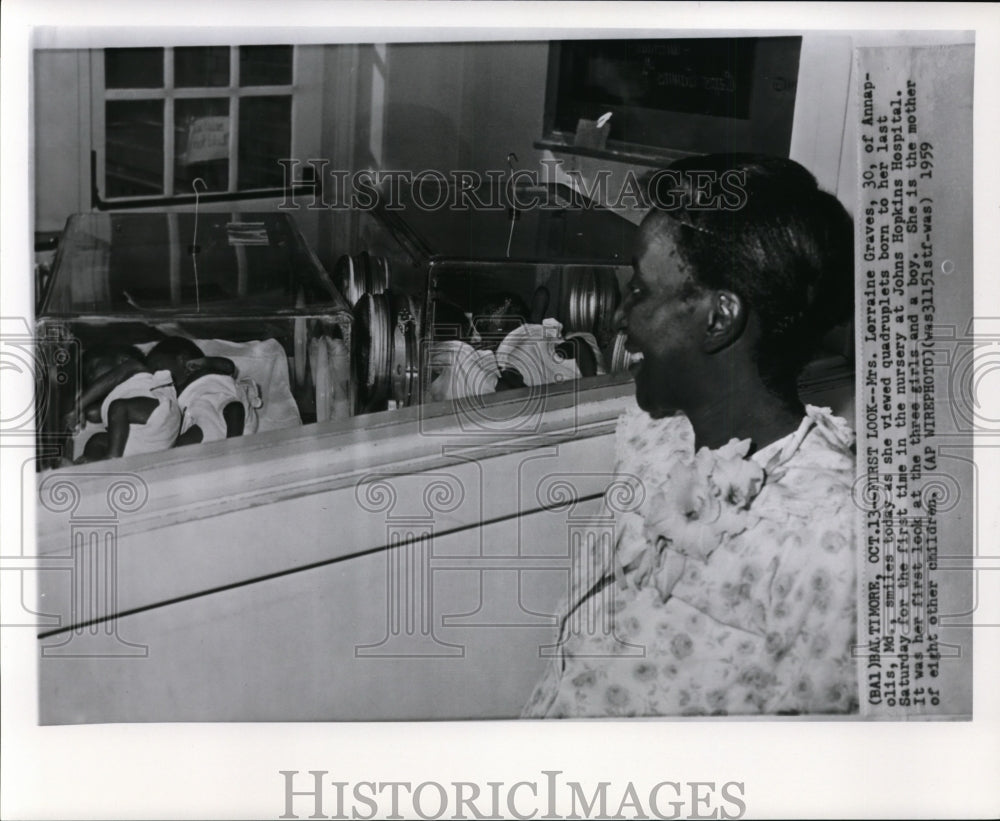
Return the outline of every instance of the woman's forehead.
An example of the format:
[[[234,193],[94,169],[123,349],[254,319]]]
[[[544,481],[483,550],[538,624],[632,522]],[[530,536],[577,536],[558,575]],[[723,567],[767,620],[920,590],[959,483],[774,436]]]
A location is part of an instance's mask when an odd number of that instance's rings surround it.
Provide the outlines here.
[[[643,273],[647,276],[669,274],[686,270],[688,266],[684,262],[677,244],[677,226],[667,215],[653,212],[641,224],[637,237],[635,257],[637,263],[642,262]]]
[[[646,247],[656,241],[662,242],[668,246],[676,245],[678,230],[678,224],[665,212],[653,210],[641,222],[637,236],[637,247]]]

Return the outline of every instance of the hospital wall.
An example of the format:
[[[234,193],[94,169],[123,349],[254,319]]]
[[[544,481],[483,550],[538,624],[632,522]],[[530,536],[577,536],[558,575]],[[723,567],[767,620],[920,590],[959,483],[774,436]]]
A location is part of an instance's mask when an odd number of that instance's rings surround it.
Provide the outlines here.
[[[46,571],[39,574],[40,720],[43,724],[144,721],[516,718],[549,660],[559,631],[559,604],[584,566],[579,557],[589,540],[610,556],[615,522],[600,497],[612,479],[614,420],[632,394],[628,379],[589,389],[583,402],[572,385],[555,395],[496,397],[486,411],[424,419],[418,407],[338,425],[330,423],[204,445],[193,454],[179,450],[40,474],[38,551]],[[623,496],[623,509],[639,500]]]
[[[547,43],[526,41],[494,43],[434,43],[320,47],[322,67],[318,75],[318,155],[339,167],[416,170],[468,168],[479,172],[506,168],[508,154],[517,155],[516,167],[532,169],[548,154],[533,144],[542,135],[548,50]],[[91,122],[90,51],[71,49],[37,50],[33,65],[34,88],[32,122],[35,133],[34,212],[36,231],[59,231],[70,214],[91,209],[90,178]],[[806,33],[803,38],[791,154],[812,170],[826,189],[839,192],[847,205],[853,204],[853,181],[843,153],[852,146],[845,120],[853,43],[893,42],[901,36],[890,32],[871,37]],[[324,263],[330,264],[349,242],[344,214],[320,215],[303,209],[299,219],[318,222],[306,231],[317,238],[317,250]],[[593,162],[565,154],[565,168],[592,171]],[[245,208],[276,208],[277,202],[247,201]],[[629,166],[610,163],[610,167],[623,173]]]

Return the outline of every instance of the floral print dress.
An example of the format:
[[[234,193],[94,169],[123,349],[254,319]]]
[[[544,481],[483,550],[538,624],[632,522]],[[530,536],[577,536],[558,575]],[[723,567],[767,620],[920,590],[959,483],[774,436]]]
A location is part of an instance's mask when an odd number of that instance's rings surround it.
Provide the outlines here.
[[[603,558],[594,547],[589,561],[600,569],[605,582],[573,588],[555,660],[523,711],[526,717],[844,713],[857,711],[857,666],[852,657],[856,619],[855,527],[851,491],[854,478],[854,435],[845,421],[811,405],[797,432],[748,457],[750,442],[733,440],[720,449],[694,451],[694,432],[684,415],[655,420],[636,408],[621,416],[617,432],[618,503],[607,494],[608,505],[617,506],[615,550]],[[623,481],[629,490],[630,505],[621,504]]]

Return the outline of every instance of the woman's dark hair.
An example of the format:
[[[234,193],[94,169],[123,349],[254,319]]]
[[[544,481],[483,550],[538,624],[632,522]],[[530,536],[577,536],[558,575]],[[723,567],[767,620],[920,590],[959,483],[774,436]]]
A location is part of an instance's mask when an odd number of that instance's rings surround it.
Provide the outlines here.
[[[669,168],[673,197],[654,196],[655,206],[681,226],[675,235],[678,248],[700,285],[737,294],[758,318],[761,334],[755,357],[762,380],[774,392],[782,396],[794,395],[796,377],[814,353],[824,334],[852,315],[854,278],[853,229],[851,218],[835,196],[820,190],[814,177],[804,167],[788,159],[746,154],[721,154],[684,158]]]

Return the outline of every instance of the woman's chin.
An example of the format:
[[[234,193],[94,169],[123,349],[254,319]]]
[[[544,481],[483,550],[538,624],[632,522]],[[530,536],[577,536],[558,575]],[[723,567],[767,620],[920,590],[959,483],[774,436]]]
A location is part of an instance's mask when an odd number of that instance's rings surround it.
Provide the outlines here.
[[[635,395],[637,403],[640,408],[648,413],[652,413],[656,404],[654,398],[655,393],[647,383],[641,364],[637,364],[629,370],[632,372],[635,384]]]
[[[643,367],[641,363],[637,363],[634,370],[630,367],[635,383],[635,396],[638,406],[653,418],[657,419],[674,415],[679,407],[673,397],[666,394],[663,382],[649,382],[649,370]]]

